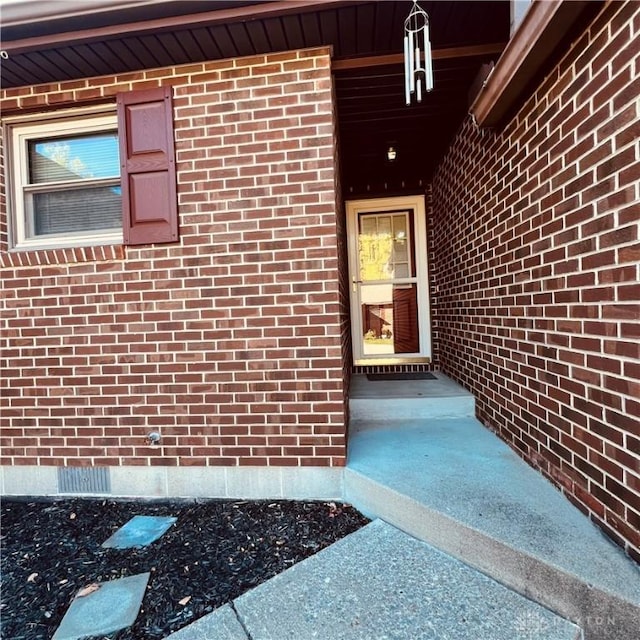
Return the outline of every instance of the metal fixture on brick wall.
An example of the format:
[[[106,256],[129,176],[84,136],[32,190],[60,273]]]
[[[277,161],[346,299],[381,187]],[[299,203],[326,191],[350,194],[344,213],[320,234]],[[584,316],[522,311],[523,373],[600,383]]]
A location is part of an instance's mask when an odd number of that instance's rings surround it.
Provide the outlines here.
[[[414,93],[418,102],[422,102],[423,84],[427,93],[433,89],[433,75],[431,49],[429,30],[429,16],[418,4],[416,0],[414,0],[413,6],[404,24],[404,57],[405,79],[405,97],[407,106],[411,104],[411,97]]]
[[[147,433],[147,442],[151,445],[156,445],[160,443],[161,437],[160,433],[154,431]]]
[[[110,469],[103,467],[57,467],[57,473],[58,493],[104,494],[110,493]]]

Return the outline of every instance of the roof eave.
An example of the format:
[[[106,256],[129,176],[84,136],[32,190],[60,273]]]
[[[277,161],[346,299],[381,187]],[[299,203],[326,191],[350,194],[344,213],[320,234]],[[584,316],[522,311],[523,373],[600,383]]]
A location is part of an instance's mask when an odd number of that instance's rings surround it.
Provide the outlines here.
[[[535,0],[530,7],[471,106],[470,111],[479,127],[495,127],[500,126],[521,98],[527,88],[543,67],[556,48],[572,29],[587,7],[607,4],[603,1],[595,2],[588,0],[562,0],[555,2]]]
[[[68,46],[118,38],[124,35],[139,35],[174,30],[178,28],[191,28],[203,25],[210,26],[223,23],[243,22],[297,13],[301,14],[339,6],[345,6],[359,4],[369,0],[277,0],[273,2],[264,2],[204,12],[110,25],[88,29],[69,31],[64,31],[64,21],[61,21],[61,29],[52,34],[14,40],[3,40],[3,50],[9,55],[41,50],[61,45]],[[113,12],[123,9],[120,7]]]

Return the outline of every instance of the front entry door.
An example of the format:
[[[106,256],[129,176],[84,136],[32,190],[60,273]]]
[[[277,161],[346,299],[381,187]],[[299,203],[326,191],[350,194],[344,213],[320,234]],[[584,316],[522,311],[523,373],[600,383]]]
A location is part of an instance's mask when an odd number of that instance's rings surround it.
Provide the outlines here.
[[[428,288],[426,229],[424,198],[420,196],[351,201],[347,202],[347,225],[349,245],[349,264],[351,283],[351,308],[353,353],[355,365],[393,364],[429,362],[431,358]]]

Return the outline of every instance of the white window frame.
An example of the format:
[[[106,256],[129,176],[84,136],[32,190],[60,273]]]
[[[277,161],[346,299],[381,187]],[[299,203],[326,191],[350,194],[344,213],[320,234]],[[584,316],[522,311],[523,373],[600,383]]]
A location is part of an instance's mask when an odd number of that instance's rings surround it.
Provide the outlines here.
[[[56,188],[67,189],[72,186],[95,186],[113,184],[113,178],[89,180],[69,181],[57,183],[53,182],[35,186],[29,184],[29,166],[28,141],[118,130],[117,115],[111,106],[108,112],[103,113],[91,111],[68,111],[49,116],[18,118],[6,123],[9,134],[8,138],[10,145],[9,160],[11,164],[9,174],[10,217],[12,249],[23,250],[52,249],[113,244],[123,244],[122,226],[119,230],[88,231],[44,235],[37,237],[29,237],[25,201],[25,194],[41,191],[50,191]]]

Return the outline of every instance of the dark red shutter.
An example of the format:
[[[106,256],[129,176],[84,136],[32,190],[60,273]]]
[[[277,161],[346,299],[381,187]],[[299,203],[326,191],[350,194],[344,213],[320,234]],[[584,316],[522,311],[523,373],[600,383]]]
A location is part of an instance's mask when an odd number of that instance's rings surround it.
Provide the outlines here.
[[[178,223],[171,87],[118,94],[117,98],[121,164],[121,178],[123,202],[123,236],[125,245],[133,245],[174,242],[178,240]]]

